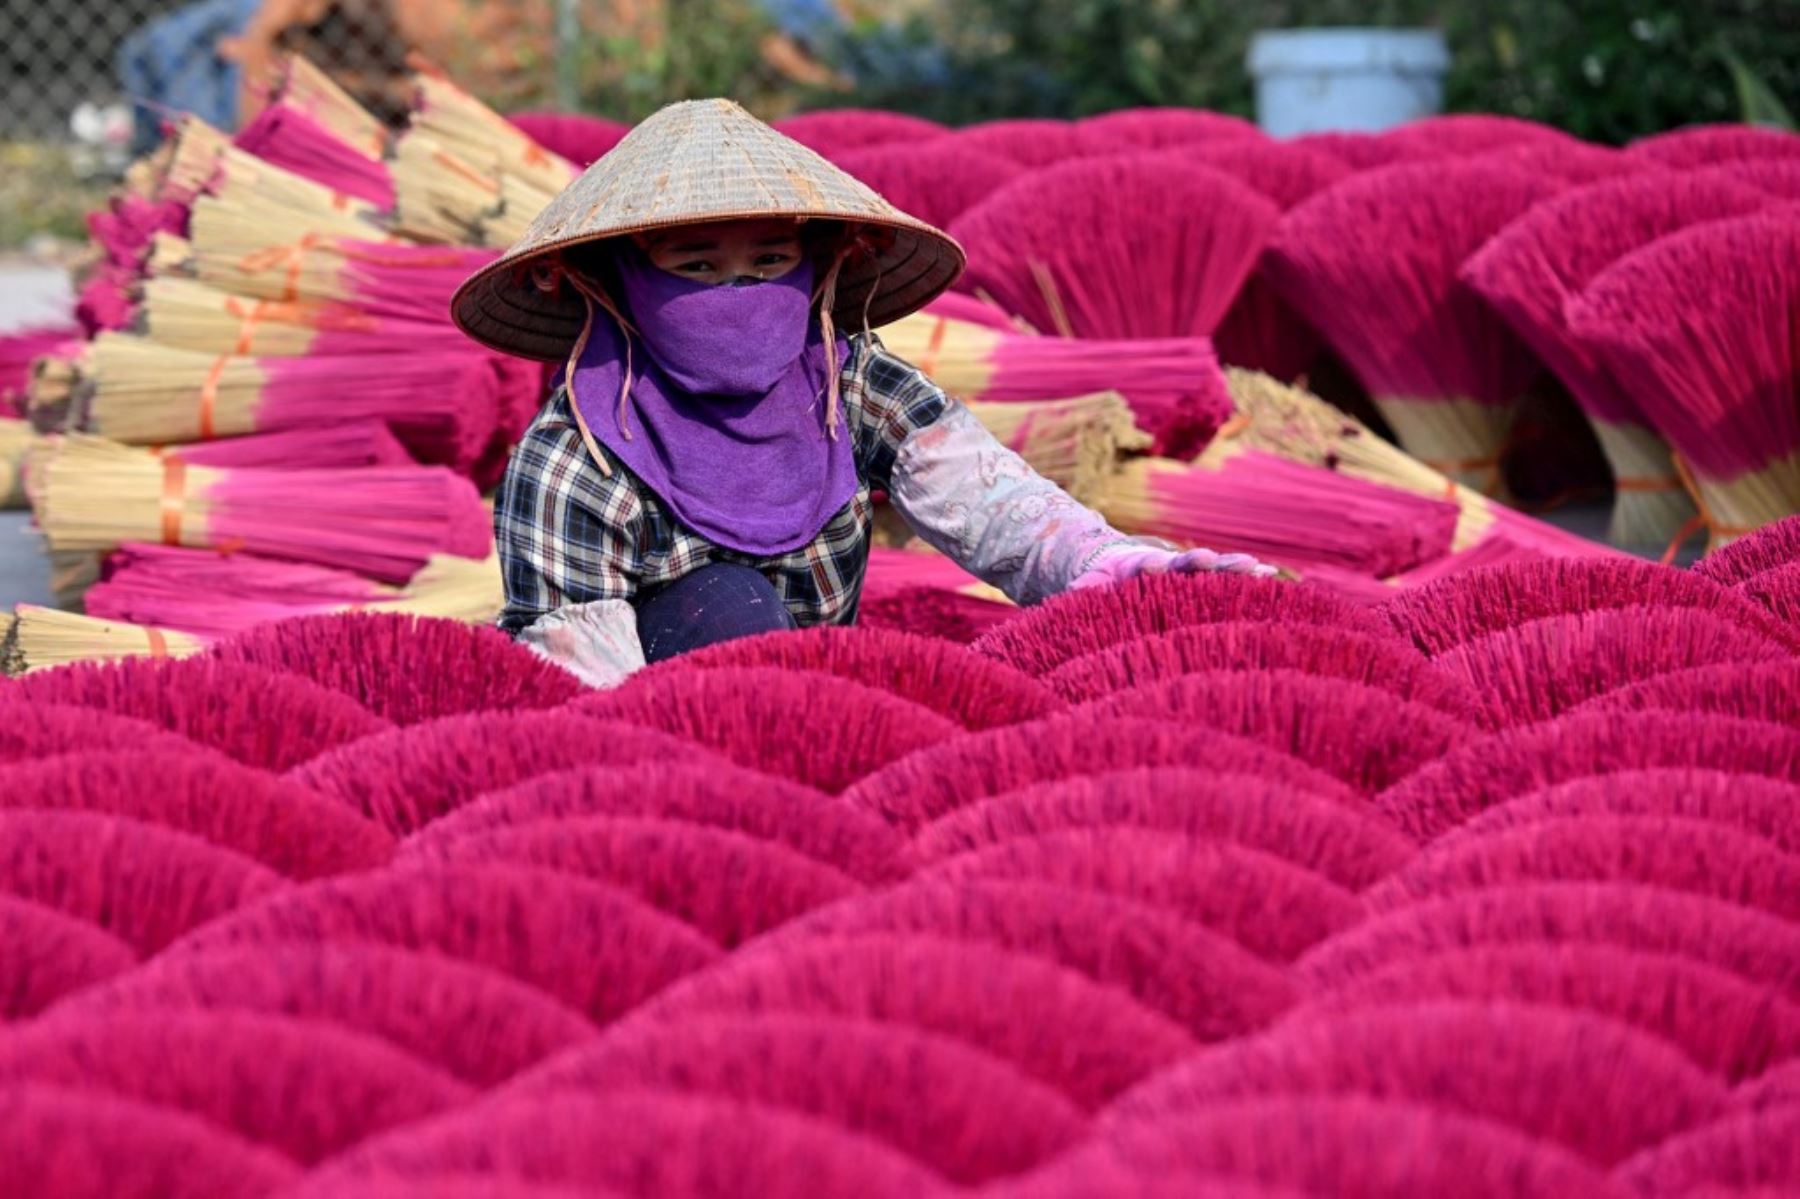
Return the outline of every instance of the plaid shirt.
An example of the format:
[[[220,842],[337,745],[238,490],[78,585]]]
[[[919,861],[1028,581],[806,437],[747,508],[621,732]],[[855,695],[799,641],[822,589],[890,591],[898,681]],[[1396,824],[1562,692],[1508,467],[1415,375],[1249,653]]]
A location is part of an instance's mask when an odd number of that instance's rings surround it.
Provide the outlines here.
[[[855,336],[841,381],[859,484],[853,499],[826,523],[809,546],[785,555],[763,558],[721,549],[685,527],[609,453],[610,478],[592,462],[570,410],[566,389],[557,391],[539,414],[512,457],[495,506],[496,535],[507,599],[499,624],[515,634],[560,607],[611,599],[629,600],[640,590],[671,582],[711,562],[737,562],[762,571],[801,626],[853,622],[869,554],[872,490],[887,491],[899,446],[914,432],[935,423],[950,407],[946,395],[917,369],[887,353],[873,337]]]

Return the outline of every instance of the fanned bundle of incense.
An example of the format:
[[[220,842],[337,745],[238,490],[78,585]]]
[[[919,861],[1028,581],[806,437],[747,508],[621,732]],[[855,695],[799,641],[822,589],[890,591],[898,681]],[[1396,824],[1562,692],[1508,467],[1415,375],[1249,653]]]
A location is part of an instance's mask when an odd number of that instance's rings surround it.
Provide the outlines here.
[[[1725,163],[1694,172],[1695,177],[1712,180],[1721,180],[1753,187],[1781,202],[1800,202],[1800,157],[1788,159],[1772,158],[1746,160]]]
[[[562,191],[580,172],[574,164],[544,148],[520,128],[441,75],[423,72],[415,77],[416,91],[409,132],[423,135],[463,161],[492,176],[515,178],[544,194],[546,201]]]
[[[1357,375],[1406,449],[1443,473],[1491,494],[1502,490],[1501,461],[1521,400],[1543,369],[1502,320],[1456,277],[1463,261],[1496,232],[1557,188],[1549,181],[1474,160],[1450,159],[1399,165],[1361,173],[1330,188],[1285,214],[1262,267],[1281,294],[1316,326]]]
[[[1337,130],[1302,134],[1286,143],[1326,154],[1344,163],[1354,171],[1370,170],[1404,161],[1410,156],[1407,147],[1395,144],[1375,134],[1361,131]]]
[[[841,153],[892,143],[919,144],[942,137],[947,131],[944,126],[920,117],[879,109],[823,109],[800,113],[777,120],[772,125],[782,134],[829,158],[834,158]]]
[[[1209,336],[1242,287],[1280,214],[1267,200],[1225,173],[1156,156],[1136,158],[1107,157],[1066,163],[1021,177],[964,214],[950,230],[971,253],[971,280],[1040,330],[1087,338]]]
[[[873,188],[898,209],[940,228],[947,228],[962,213],[1023,173],[1024,168],[1010,159],[976,149],[955,139],[939,138],[921,145],[903,142],[889,143],[844,153],[833,159],[839,166]]]
[[[1077,130],[1095,146],[1106,150],[1139,148],[1152,150],[1207,145],[1228,141],[1261,141],[1270,139],[1255,124],[1241,117],[1206,110],[1175,107],[1146,107],[1120,109],[1085,118],[1077,122]]]
[[[386,212],[394,206],[394,185],[383,159],[369,157],[304,112],[288,103],[267,105],[234,139],[235,146],[261,159],[347,195],[354,196]]]
[[[1578,139],[1554,127],[1526,119],[1492,114],[1453,114],[1423,118],[1387,131],[1378,136],[1406,158],[1457,157],[1484,154],[1491,151],[1523,145],[1544,144],[1570,145],[1581,144]]]
[[[1176,543],[1251,554],[1269,562],[1298,569],[1319,566],[1349,571],[1370,579],[1386,578],[1449,554],[1460,516],[1455,504],[1312,467],[1220,437],[1192,464],[1150,458],[1126,464],[1099,500],[1100,509],[1120,530],[1165,538]]]
[[[490,516],[470,482],[440,467],[292,471],[195,467],[175,458],[161,459],[87,435],[62,437],[34,487],[36,519],[54,551],[109,551],[129,541],[236,550],[292,561],[334,566],[397,584],[411,579],[434,553],[485,559],[491,549]]]
[[[1627,147],[1626,154],[1663,166],[1680,170],[1696,169],[1729,162],[1768,159],[1800,159],[1800,135],[1770,127],[1741,124],[1716,124],[1686,127],[1640,139]]]
[[[379,316],[344,301],[281,301],[248,299],[188,278],[151,278],[142,285],[137,311],[140,332],[161,345],[194,351],[259,358],[391,354],[396,346],[454,353],[469,350],[468,340],[448,322],[411,321]]]
[[[1397,580],[1407,584],[1427,572],[1433,577],[1512,560],[1608,552],[1601,547],[1508,508],[1466,486],[1457,483],[1370,431],[1366,426],[1303,389],[1287,385],[1260,373],[1228,368],[1226,375],[1239,418],[1228,429],[1229,438],[1244,446],[1376,484],[1455,504],[1459,515],[1447,556]]]
[[[1661,239],[1625,257],[1601,273],[1567,308],[1568,322],[1672,446],[1692,478],[1698,508],[1715,547],[1800,510],[1800,347],[1794,335],[1800,307],[1800,219],[1786,207],[1768,213],[1700,224]]]
[[[0,672],[10,677],[82,661],[114,661],[130,657],[181,658],[204,652],[208,642],[178,631],[99,618],[33,605],[19,604],[4,637],[0,639]]]
[[[1571,186],[1586,184],[1653,169],[1653,164],[1636,159],[1615,148],[1572,140],[1549,139],[1524,141],[1479,154],[1481,161],[1515,170],[1551,176]]]
[[[1222,361],[1289,380],[1299,378],[1313,365],[1325,343],[1317,331],[1279,295],[1259,269],[1247,280],[1214,334]],[[1352,169],[1327,154],[1267,138],[1224,138],[1180,149],[1181,159],[1226,173],[1253,188],[1285,212],[1348,176]]]
[[[1075,123],[1047,118],[1024,118],[987,121],[960,129],[952,134],[962,145],[1012,160],[1024,167],[1034,169],[1050,166],[1068,159],[1113,152],[1113,148],[1097,146],[1093,138],[1083,135]]]
[[[1767,197],[1750,188],[1689,173],[1655,172],[1583,187],[1540,204],[1503,230],[1464,265],[1460,276],[1484,297],[1561,380],[1590,420],[1614,474],[1616,493],[1610,537],[1617,544],[1663,547],[1694,514],[1663,439],[1652,427],[1633,397],[1569,329],[1564,306],[1608,266],[1630,252],[1690,225],[1750,213],[1764,206]]]
[[[1152,440],[1134,425],[1130,408],[1114,393],[1066,399],[1001,403],[969,403],[970,412],[999,440],[1026,460],[1038,473],[1055,482],[1076,499],[1088,503],[1108,486],[1122,456],[1148,450]]]
[[[79,400],[74,426],[129,445],[158,445],[370,421],[385,421],[418,460],[468,472],[481,457],[500,420],[500,382],[484,351],[415,351],[372,358],[366,354],[264,358],[201,354],[126,335],[104,334],[90,346],[85,363],[86,394]]]

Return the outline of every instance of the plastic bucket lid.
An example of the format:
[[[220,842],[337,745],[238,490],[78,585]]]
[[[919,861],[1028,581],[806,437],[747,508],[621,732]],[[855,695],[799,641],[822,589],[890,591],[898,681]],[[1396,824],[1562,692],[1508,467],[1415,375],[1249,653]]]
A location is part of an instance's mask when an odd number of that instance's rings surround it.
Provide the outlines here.
[[[1442,74],[1450,67],[1450,54],[1442,32],[1429,29],[1327,28],[1263,32],[1254,36],[1247,59],[1247,68],[1252,75],[1361,73]]]

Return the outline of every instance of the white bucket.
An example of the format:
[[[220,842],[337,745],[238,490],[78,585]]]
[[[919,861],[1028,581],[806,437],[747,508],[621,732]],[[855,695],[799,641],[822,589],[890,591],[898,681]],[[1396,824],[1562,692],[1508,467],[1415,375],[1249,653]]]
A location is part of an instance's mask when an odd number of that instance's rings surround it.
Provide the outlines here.
[[[1258,122],[1269,135],[1284,137],[1325,130],[1380,131],[1442,110],[1443,80],[1451,59],[1442,33],[1425,29],[1326,28],[1265,32],[1254,36],[1246,65],[1255,82]]]

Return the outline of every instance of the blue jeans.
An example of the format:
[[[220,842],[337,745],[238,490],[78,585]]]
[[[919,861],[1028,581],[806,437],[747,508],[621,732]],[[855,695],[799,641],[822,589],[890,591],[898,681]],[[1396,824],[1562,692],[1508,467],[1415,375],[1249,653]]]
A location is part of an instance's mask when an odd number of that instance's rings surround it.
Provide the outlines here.
[[[731,563],[713,563],[639,596],[635,603],[639,638],[648,664],[716,643],[767,632],[796,629],[797,624],[766,577],[753,568]]]

